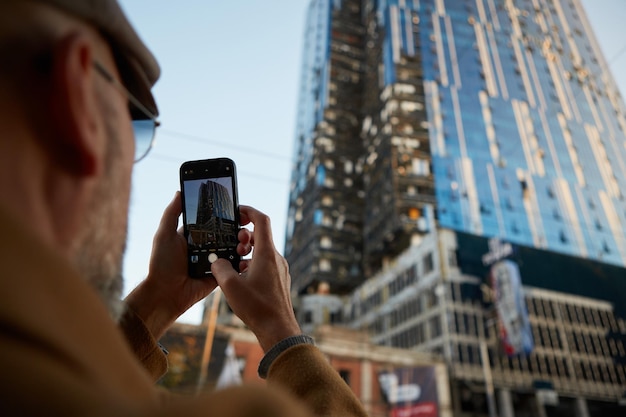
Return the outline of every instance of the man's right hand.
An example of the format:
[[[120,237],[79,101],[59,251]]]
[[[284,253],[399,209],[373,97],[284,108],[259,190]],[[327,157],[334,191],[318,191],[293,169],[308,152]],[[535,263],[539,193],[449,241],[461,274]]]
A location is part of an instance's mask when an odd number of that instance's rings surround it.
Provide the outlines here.
[[[211,267],[212,272],[233,311],[255,334],[264,352],[266,352],[278,342],[288,337],[302,333],[295,317],[290,296],[290,287],[291,283],[287,261],[277,251],[273,242],[269,216],[249,206],[240,206],[241,224],[245,225],[250,223],[254,225],[250,243],[253,247],[252,259],[242,261],[239,274],[232,267],[228,261],[221,259],[213,263]]]

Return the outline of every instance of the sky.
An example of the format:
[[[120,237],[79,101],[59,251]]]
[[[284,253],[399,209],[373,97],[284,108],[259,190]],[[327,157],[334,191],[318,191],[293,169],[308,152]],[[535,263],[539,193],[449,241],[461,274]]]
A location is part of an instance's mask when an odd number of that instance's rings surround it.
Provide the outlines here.
[[[125,293],[129,292],[146,276],[153,237],[164,209],[179,188],[179,168],[184,161],[220,157],[232,158],[237,165],[240,204],[251,205],[269,215],[272,220],[273,236],[277,249],[283,254],[288,203],[288,195],[295,128],[305,15],[310,0],[178,0],[119,0],[129,19],[161,65],[162,74],[153,91],[159,108],[161,125],[157,132],[155,146],[147,157],[134,167],[129,224],[129,234],[124,265]],[[623,95],[626,91],[626,0],[582,0],[606,59]],[[181,322],[200,323],[202,307],[199,303],[179,318]]]

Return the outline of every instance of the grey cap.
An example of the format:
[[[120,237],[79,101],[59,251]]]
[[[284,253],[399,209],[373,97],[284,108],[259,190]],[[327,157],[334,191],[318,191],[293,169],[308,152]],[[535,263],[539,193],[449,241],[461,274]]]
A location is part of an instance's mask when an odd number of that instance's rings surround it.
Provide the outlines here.
[[[94,26],[109,42],[117,63],[118,68],[126,88],[149,110],[156,116],[158,111],[151,89],[160,76],[160,68],[154,56],[140,38],[130,23],[116,0],[38,0],[53,6]]]

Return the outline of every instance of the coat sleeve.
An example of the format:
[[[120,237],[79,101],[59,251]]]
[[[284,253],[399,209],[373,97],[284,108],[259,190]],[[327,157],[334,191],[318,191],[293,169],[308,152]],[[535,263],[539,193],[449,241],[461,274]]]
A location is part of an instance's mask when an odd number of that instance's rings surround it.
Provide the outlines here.
[[[127,308],[119,323],[120,328],[135,355],[149,374],[154,382],[158,381],[167,371],[168,367],[166,356],[154,338],[147,329],[141,318],[134,313],[130,308]]]
[[[367,415],[360,402],[350,388],[330,365],[321,351],[313,345],[303,344],[291,347],[279,355],[269,368],[267,380],[270,390],[256,396],[257,388],[248,386],[233,388],[231,394],[239,399],[235,401],[227,401],[229,390],[218,391],[204,400],[211,400],[201,408],[193,401],[184,408],[187,416],[204,415],[210,410],[215,411],[214,415],[241,416],[248,414],[239,408],[252,409],[267,407],[282,411],[274,415],[304,415],[294,412],[298,409],[306,410],[316,416],[342,416],[366,417]],[[155,382],[167,372],[167,361],[166,357],[139,317],[129,309],[120,322],[120,327],[135,354]],[[182,405],[173,399],[169,393],[163,393],[163,405]],[[197,399],[203,404],[202,398]]]
[[[288,349],[279,356],[272,364],[269,369],[267,381],[271,386],[275,386],[287,391],[303,401],[315,415],[326,416],[358,416],[363,417],[367,415],[360,402],[350,388],[330,365],[321,351],[313,345],[301,344]]]
[[[187,398],[183,401],[176,400],[160,408],[161,415],[168,416],[204,417],[209,416],[234,417],[261,416],[290,417],[329,417],[333,416],[350,417],[363,417],[367,416],[359,401],[348,386],[331,366],[318,348],[307,343],[291,347],[279,355],[269,368],[267,380],[269,386],[249,385],[235,386],[216,391],[191,399]]]

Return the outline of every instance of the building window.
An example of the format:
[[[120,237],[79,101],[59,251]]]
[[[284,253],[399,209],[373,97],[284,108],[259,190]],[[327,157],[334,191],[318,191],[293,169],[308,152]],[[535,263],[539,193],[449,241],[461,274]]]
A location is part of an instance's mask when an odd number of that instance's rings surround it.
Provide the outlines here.
[[[438,316],[434,316],[430,321],[431,338],[435,338],[441,336],[442,332],[440,317]]]
[[[312,311],[305,311],[304,316],[304,324],[308,324],[313,322],[313,318]]]
[[[318,166],[317,173],[316,177],[317,185],[322,185],[325,183],[326,177],[326,171],[324,167],[322,166]]]
[[[601,231],[603,229],[602,224],[600,220],[596,218],[595,221],[595,226],[596,230]]]
[[[339,372],[340,377],[345,381],[348,386],[350,386],[350,378],[351,374],[349,370],[344,369],[340,369]]]
[[[331,264],[330,260],[326,259],[320,259],[319,265],[320,271],[327,272],[331,270]]]
[[[468,362],[471,364],[476,365],[480,365],[480,352],[478,347],[473,345],[468,345]]]
[[[545,317],[553,319],[557,318],[555,316],[551,302],[548,300],[543,300],[543,306]]]
[[[319,209],[315,211],[314,216],[314,224],[319,225],[322,223],[323,218],[323,214],[322,210],[319,210]]]
[[[426,274],[432,271],[433,271],[434,267],[433,255],[434,254],[430,253],[426,255],[425,255],[423,259],[423,270],[424,274]]]
[[[448,252],[448,265],[456,268],[457,264],[456,249],[450,249]]]

